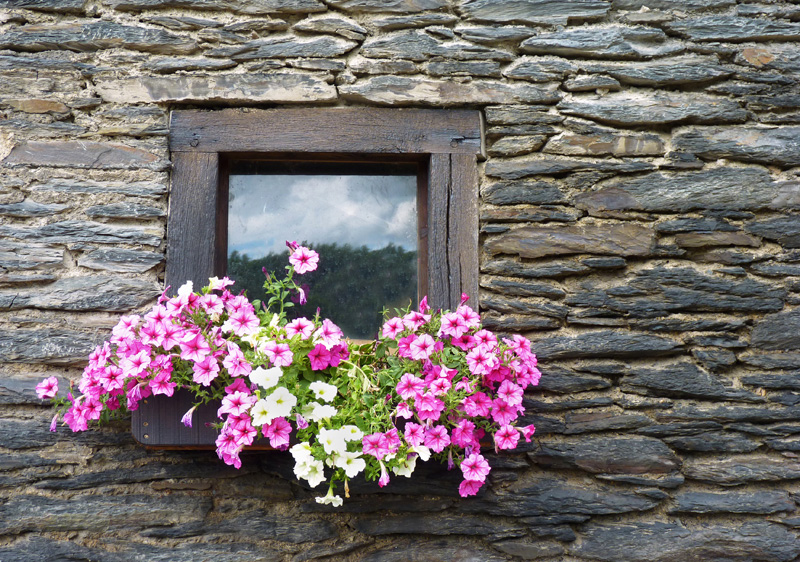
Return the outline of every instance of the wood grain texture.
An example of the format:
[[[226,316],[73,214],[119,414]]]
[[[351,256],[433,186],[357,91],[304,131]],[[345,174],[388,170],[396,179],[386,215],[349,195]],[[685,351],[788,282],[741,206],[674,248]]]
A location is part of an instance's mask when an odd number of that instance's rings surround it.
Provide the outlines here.
[[[479,219],[478,202],[479,182],[475,155],[453,154],[451,158],[451,180],[448,222],[448,257],[450,261],[451,279],[450,296],[451,306],[456,306],[460,301],[461,293],[466,293],[470,296],[469,305],[478,310],[478,287],[479,279],[478,246]]]
[[[193,280],[196,289],[206,285],[209,277],[215,274],[215,261],[217,230],[217,211],[219,158],[217,153],[173,153],[173,169],[167,230],[167,260],[165,278],[166,284],[172,287],[172,294],[187,280]]]
[[[450,277],[447,240],[448,234],[448,212],[450,185],[450,154],[432,154],[429,165],[428,210],[428,291],[429,303],[434,309],[441,308],[450,308],[449,293]]]
[[[270,110],[240,109],[227,109],[219,111],[205,111],[193,110],[175,111],[171,114],[170,137],[171,152],[332,152],[417,154],[434,153],[479,154],[481,149],[480,114],[474,110],[448,110],[344,107],[340,108],[286,108]]]

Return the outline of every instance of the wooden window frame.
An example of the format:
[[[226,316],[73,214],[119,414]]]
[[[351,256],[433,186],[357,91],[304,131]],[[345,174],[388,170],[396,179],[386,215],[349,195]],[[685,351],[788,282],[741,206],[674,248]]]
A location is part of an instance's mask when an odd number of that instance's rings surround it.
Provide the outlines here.
[[[478,286],[478,186],[477,157],[481,152],[481,118],[478,110],[458,110],[334,107],[310,108],[195,110],[176,110],[171,113],[169,139],[172,167],[167,233],[167,256],[165,282],[174,291],[188,279],[198,287],[206,286],[209,277],[223,273],[227,262],[226,231],[227,205],[225,165],[230,158],[245,156],[318,160],[420,161],[427,164],[425,177],[421,178],[427,189],[426,214],[428,223],[419,226],[421,245],[427,252],[427,272],[421,271],[429,301],[434,308],[453,309],[460,304],[462,292],[468,294],[472,305],[477,308]],[[217,433],[198,420],[191,430],[180,425],[180,416],[188,407],[186,395],[177,398],[155,397],[143,401],[132,420],[134,437],[146,446],[168,448],[212,447]],[[214,409],[206,410],[213,417]]]

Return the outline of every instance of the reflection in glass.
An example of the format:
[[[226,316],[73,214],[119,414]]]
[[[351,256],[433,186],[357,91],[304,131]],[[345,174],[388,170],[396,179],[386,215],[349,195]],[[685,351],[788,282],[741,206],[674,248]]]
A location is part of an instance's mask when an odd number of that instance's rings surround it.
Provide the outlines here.
[[[340,326],[348,337],[365,339],[374,337],[382,320],[381,311],[407,306],[417,299],[417,165],[243,162],[235,164],[229,177],[228,234],[228,274],[237,281],[236,289],[246,289],[250,299],[261,298],[263,281],[262,267],[282,275],[288,256],[285,240],[295,240],[320,252],[319,270],[297,278],[298,283],[308,284],[308,304],[290,309],[290,316],[313,317],[317,309]]]

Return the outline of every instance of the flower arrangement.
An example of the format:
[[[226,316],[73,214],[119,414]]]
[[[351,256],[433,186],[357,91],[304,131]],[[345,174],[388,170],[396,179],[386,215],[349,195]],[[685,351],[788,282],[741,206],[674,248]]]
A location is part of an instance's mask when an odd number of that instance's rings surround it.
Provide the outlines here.
[[[521,437],[529,442],[535,426],[516,427],[526,387],[538,384],[540,373],[528,340],[520,336],[500,339],[481,326],[479,315],[466,304],[466,295],[455,312],[431,311],[424,297],[417,310],[407,310],[385,321],[376,341],[360,345],[345,339],[340,329],[327,318],[287,318],[292,298],[304,300],[304,290],[293,278],[316,269],[319,257],[315,251],[287,241],[291,254],[284,279],[265,271],[266,301],[250,300],[229,290],[233,280],[213,278],[198,294],[189,281],[170,299],[165,292],[147,315],[123,316],[108,340],[91,354],[77,390],[60,397],[55,376],[37,385],[38,397],[51,399],[58,409],[50,428],[55,431],[60,415],[73,432],[86,430],[90,422],[107,420],[138,408],[139,402],[150,395],[172,395],[177,388],[188,388],[196,402],[181,420],[190,427],[196,406],[215,400],[220,402],[216,453],[226,464],[241,467],[240,452],[261,433],[275,449],[289,450],[295,459],[294,473],[314,488],[328,480],[328,493],[316,501],[339,506],[343,500],[335,492],[339,481],[349,497],[348,480],[361,473],[383,487],[389,483],[391,474],[410,478],[418,461],[434,458],[460,468],[464,477],[458,492],[465,497],[478,493],[491,469],[481,452],[481,440],[490,436],[496,449],[515,449]]]

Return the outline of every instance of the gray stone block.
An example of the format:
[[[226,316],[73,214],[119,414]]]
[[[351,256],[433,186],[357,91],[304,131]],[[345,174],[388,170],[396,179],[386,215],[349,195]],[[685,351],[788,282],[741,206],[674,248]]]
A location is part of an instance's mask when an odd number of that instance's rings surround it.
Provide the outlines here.
[[[541,33],[522,42],[520,48],[521,52],[528,54],[627,60],[639,60],[679,53],[685,49],[681,44],[671,41],[662,30],[644,27],[631,27],[615,25],[580,29],[569,29],[548,33]]]
[[[601,19],[606,16],[610,8],[610,0],[460,0],[460,9],[468,20],[497,23],[513,23],[556,24],[564,25],[575,20],[581,21]]]

